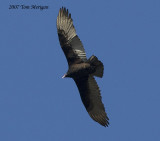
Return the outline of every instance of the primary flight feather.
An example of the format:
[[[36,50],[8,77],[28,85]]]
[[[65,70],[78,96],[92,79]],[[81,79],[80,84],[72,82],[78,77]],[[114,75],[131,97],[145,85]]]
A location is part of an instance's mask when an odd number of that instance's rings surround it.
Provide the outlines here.
[[[81,98],[84,105],[91,118],[100,124],[104,126],[108,126],[109,124],[109,119],[106,114],[104,106],[102,102],[99,88],[95,79],[94,80],[94,76],[101,77],[103,77],[103,73],[104,67],[101,61],[99,61],[97,57],[93,55],[88,59],[87,59],[85,51],[83,47],[82,43],[76,33],[71,16],[71,15],[68,11],[68,9],[62,7],[59,11],[57,19],[57,30],[60,43],[62,49],[67,59],[69,68],[67,72],[63,77],[68,77],[73,78],[77,86],[80,93]]]

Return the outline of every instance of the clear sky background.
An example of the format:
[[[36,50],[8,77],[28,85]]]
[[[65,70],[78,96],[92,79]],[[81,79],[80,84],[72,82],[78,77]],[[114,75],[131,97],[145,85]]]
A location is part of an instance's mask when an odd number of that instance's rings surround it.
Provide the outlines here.
[[[1,0],[0,3],[0,141],[103,141],[160,141],[160,0],[90,0],[5,0]],[[56,27],[56,20],[59,9],[63,6],[67,7],[71,13],[77,33],[81,40],[85,48],[88,57],[94,54],[103,62],[105,68],[104,73],[104,77],[96,79],[101,90],[103,102],[110,119],[110,126],[105,128],[92,120],[86,111],[81,101],[77,87],[72,79],[61,79],[68,68],[66,59],[60,47]],[[25,10],[20,9],[14,10],[9,10],[9,6],[14,4],[23,5],[34,5],[49,6],[49,9],[43,10],[34,10],[33,9]]]

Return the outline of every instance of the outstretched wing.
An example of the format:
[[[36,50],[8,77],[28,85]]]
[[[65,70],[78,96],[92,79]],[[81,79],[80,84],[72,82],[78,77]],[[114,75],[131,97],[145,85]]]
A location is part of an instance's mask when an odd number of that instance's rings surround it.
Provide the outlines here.
[[[83,47],[82,43],[77,35],[74,27],[72,17],[71,19],[71,14],[68,13],[68,9],[62,7],[59,11],[59,13],[57,19],[57,30],[60,43],[60,44],[65,55],[69,65],[73,64],[74,63],[78,63],[85,62],[87,60],[85,51]]]
[[[108,120],[109,120],[105,111],[105,110],[104,106],[101,100],[101,97],[99,88],[93,76],[88,76],[90,77],[86,77],[74,79],[79,90],[82,101],[87,111],[92,119],[104,126],[108,126],[109,124]]]

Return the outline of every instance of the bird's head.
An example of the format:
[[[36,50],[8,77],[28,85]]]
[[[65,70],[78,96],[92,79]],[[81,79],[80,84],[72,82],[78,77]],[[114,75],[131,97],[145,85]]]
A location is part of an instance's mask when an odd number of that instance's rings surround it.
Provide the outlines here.
[[[68,70],[66,74],[63,74],[65,75],[61,78],[65,78],[68,77],[72,78],[72,74],[73,74],[71,70]]]
[[[70,77],[69,73],[67,72],[68,73],[64,74],[62,78]]]
[[[67,76],[67,74],[64,74],[62,78],[68,77]]]

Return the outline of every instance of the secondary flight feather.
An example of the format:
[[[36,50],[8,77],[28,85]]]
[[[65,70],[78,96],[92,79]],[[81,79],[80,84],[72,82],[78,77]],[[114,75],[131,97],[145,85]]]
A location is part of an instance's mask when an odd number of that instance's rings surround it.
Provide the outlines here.
[[[104,69],[103,62],[99,61],[97,57],[93,55],[88,59],[87,59],[85,51],[82,43],[76,33],[76,31],[73,24],[73,19],[72,21],[71,15],[68,11],[68,9],[62,7],[59,11],[57,19],[57,30],[60,43],[62,49],[66,57],[68,64],[69,68],[67,72],[62,78],[68,77],[72,78],[75,82],[78,88],[81,98],[82,101],[85,107],[91,118],[103,126],[108,126],[109,124],[109,119],[105,111],[104,105],[103,105],[101,96],[99,88],[95,79],[94,80],[94,76],[101,77],[103,77],[103,73]]]

